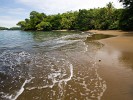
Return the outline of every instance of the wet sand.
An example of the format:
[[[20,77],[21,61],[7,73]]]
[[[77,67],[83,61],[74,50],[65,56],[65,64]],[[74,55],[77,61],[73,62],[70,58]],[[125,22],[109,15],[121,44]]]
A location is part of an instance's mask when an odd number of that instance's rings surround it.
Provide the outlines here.
[[[0,100],[133,100],[133,44],[133,35],[131,32],[113,31],[96,31],[92,30],[97,34],[92,34],[84,32],[40,32],[34,32],[12,31],[0,32],[0,42],[2,43],[0,46]]]
[[[99,70],[98,71],[102,78],[106,81],[107,87],[107,88],[101,99],[104,100],[133,100],[133,43],[133,32],[116,31],[104,31],[92,30],[89,32],[93,32],[96,34],[103,34],[116,35],[118,36],[114,37],[98,40],[96,41],[103,44],[103,47],[99,50],[97,51],[96,56],[97,61],[99,61],[98,66],[99,66]]]
[[[103,34],[116,35],[120,35],[118,36],[122,35],[131,34],[133,33],[133,31],[129,31],[115,30],[90,30],[86,32],[92,32],[98,34]]]

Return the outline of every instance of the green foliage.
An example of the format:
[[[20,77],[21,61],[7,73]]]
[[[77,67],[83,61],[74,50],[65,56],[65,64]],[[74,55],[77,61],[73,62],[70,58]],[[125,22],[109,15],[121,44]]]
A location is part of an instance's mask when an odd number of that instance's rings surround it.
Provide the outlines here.
[[[16,24],[21,27],[22,30],[25,30],[26,26],[26,21],[21,21]]]
[[[85,30],[92,29],[92,26],[91,21],[92,17],[90,13],[91,12],[85,9],[82,10],[79,10],[79,13],[77,17],[77,25],[79,30],[83,30],[84,31]]]
[[[73,13],[74,12],[66,12],[68,13],[63,13],[61,16],[61,29],[75,29],[75,23],[76,25],[75,21],[77,16],[77,12]]]
[[[36,26],[43,21],[46,16],[44,13],[40,13],[35,11],[32,11],[30,14],[30,19],[25,19],[25,21],[22,21],[18,22],[17,26],[18,25],[19,26],[24,30],[37,30],[37,27]]]
[[[19,27],[13,27],[9,28],[9,30],[21,30],[21,28]]]
[[[121,17],[119,25],[121,29],[126,30],[133,30],[133,15],[131,11],[127,9],[125,9],[122,14]]]
[[[122,2],[125,7],[130,9],[133,8],[133,0],[120,0],[118,1]]]
[[[93,29],[100,29],[104,30],[111,29],[109,30],[118,29],[133,29],[133,15],[132,13],[133,11],[131,2],[124,2],[127,0],[120,0],[124,3],[127,8],[125,9],[117,9],[112,5],[114,4],[110,2],[105,6],[107,7],[91,9],[87,10],[88,9],[83,9],[78,11],[72,12],[72,11],[61,14],[51,15],[46,16],[48,15],[34,11],[33,10],[30,14],[29,19],[25,19],[25,21],[21,21],[16,25],[18,25],[24,30],[36,30],[41,31],[58,30],[62,29],[73,30],[81,30],[83,31]]]
[[[52,26],[52,29],[55,30],[61,29],[61,19],[62,19],[60,14],[56,14],[58,15],[52,15],[51,18],[50,22]]]
[[[0,27],[0,30],[20,30],[22,28],[18,27],[14,27],[8,28],[4,27]]]
[[[120,0],[120,2],[122,2],[125,7],[125,8],[122,13],[120,18],[120,22],[119,25],[121,29],[126,30],[133,30],[133,0]]]
[[[0,30],[8,30],[8,28],[4,27],[0,27]]]
[[[44,30],[47,31],[51,30],[52,26],[50,23],[51,22],[42,22],[37,25],[36,26],[37,30],[40,31]]]

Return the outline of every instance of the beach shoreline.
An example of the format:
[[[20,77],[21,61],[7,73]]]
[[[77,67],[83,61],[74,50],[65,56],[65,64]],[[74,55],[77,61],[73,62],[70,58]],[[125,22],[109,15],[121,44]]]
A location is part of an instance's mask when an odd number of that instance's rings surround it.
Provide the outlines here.
[[[133,32],[127,32],[119,30],[105,30],[107,31],[99,30],[91,30],[87,32],[91,32],[95,34],[101,34],[112,35],[116,35],[116,37],[113,37],[104,39],[96,40],[98,42],[104,45],[103,46],[103,47],[97,51],[96,56],[97,61],[101,61],[98,63],[99,70],[98,71],[102,78],[106,81],[107,87],[107,89],[103,95],[102,100],[132,100],[133,98],[133,79],[132,81],[133,75],[133,43]]]
[[[115,35],[120,35],[129,34],[133,34],[133,31],[129,31],[115,30],[89,30],[85,32],[91,32],[97,34],[102,34]]]

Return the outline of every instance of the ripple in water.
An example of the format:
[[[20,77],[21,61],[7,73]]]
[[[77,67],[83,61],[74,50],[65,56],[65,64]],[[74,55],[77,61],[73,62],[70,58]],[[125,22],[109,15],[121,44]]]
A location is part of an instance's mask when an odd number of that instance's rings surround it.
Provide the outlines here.
[[[98,68],[95,59],[92,59],[91,55],[88,51],[88,49],[92,48],[87,44],[83,41],[87,38],[87,35],[82,35],[80,38],[80,35],[74,35],[70,36],[65,36],[58,39],[54,39],[56,40],[56,50],[55,50],[48,52],[31,54],[25,51],[13,52],[15,51],[4,51],[0,56],[0,99],[3,100],[17,100],[15,99],[22,100],[45,100],[43,99],[50,100],[100,100],[102,96],[106,89],[106,83],[99,75],[97,71]],[[48,45],[52,45],[47,43],[42,43],[41,45],[45,46]]]

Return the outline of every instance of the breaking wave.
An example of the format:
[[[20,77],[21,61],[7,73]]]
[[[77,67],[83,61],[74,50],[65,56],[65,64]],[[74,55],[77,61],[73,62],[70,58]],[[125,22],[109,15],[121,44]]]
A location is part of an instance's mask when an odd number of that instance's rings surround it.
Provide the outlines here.
[[[97,65],[95,60],[91,58],[90,59],[91,55],[88,51],[92,47],[89,47],[89,43],[84,42],[88,38],[86,37],[92,36],[89,34],[75,34],[71,35],[63,36],[62,37],[45,41],[37,44],[32,48],[39,49],[37,52],[32,53],[29,51],[22,51],[6,50],[0,54],[0,99],[3,100],[16,100],[20,98],[21,98],[21,100],[29,99],[34,100],[45,100],[43,99],[52,100],[56,99],[55,100],[59,99],[62,100],[66,99],[73,100],[86,100],[95,99],[100,100],[102,96],[106,89],[106,83],[99,75],[97,71]]]

